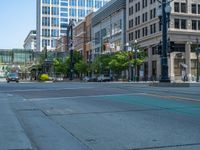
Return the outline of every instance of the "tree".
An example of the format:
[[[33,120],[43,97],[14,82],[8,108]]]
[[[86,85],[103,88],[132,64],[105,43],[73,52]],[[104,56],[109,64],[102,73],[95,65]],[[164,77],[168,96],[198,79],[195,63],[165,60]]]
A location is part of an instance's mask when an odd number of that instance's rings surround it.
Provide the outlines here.
[[[112,55],[111,58],[110,63],[109,61],[109,66],[112,71],[117,75],[117,78],[121,73],[122,71],[127,69],[128,67],[128,62],[127,64],[128,60],[127,62],[128,57],[127,52],[123,51],[119,52],[118,52]]]
[[[76,71],[78,74],[78,76],[79,74],[81,78],[82,76],[82,74],[86,74],[88,71],[88,65],[85,61],[81,60],[79,62],[75,63],[75,66],[74,67]]]
[[[103,74],[109,72],[109,63],[111,60],[111,56],[107,54],[102,54],[104,55],[100,55],[96,57],[92,64],[92,68],[95,72],[95,73],[99,74]]]

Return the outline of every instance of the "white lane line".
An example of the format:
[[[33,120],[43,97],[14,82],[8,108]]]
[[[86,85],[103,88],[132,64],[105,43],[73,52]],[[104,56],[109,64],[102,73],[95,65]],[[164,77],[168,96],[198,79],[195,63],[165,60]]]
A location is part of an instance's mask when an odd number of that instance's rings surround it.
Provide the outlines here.
[[[71,90],[78,89],[76,90],[81,89],[90,89],[94,87],[80,87],[74,88],[70,87],[72,88],[67,88],[53,89],[31,89],[21,90],[17,90],[3,91],[4,92],[27,92],[31,91],[29,92],[36,91],[55,91],[64,90],[68,90],[73,89]]]
[[[12,94],[7,94],[8,97],[12,97],[14,95]]]
[[[50,100],[55,100],[66,99],[70,99],[83,98],[98,97],[104,97],[115,96],[119,96],[134,95],[142,95],[145,93],[128,93],[126,94],[115,94],[101,95],[96,95],[82,96],[73,96],[69,97],[71,96],[67,97],[57,97],[43,98],[35,98],[25,99],[28,101],[35,101]]]

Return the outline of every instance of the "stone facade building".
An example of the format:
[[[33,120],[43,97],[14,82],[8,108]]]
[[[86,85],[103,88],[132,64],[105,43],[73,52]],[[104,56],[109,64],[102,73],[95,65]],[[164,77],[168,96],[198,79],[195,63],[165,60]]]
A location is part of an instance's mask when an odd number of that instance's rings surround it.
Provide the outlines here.
[[[169,76],[172,81],[176,80],[182,80],[183,76],[187,76],[190,81],[196,80],[197,68],[197,57],[195,53],[195,50],[198,45],[198,41],[200,41],[200,0],[175,0],[170,2],[171,10],[170,21],[168,31],[168,37],[171,42],[174,42],[174,50],[169,48],[170,53],[168,53]],[[160,21],[157,15],[158,10],[161,4],[156,0],[126,0],[127,14],[127,22],[126,26],[127,32],[127,42],[131,43],[137,40],[140,45],[148,51],[148,57],[146,61],[143,65],[144,75],[150,80],[159,80],[161,72],[160,55],[157,54],[157,46],[161,40],[162,33]]]

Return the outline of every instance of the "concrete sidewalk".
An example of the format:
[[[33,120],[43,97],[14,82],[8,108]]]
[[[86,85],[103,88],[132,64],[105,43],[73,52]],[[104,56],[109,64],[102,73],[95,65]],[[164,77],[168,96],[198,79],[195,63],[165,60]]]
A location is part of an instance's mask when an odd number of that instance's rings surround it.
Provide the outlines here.
[[[32,148],[31,144],[28,138],[25,133],[24,129],[21,126],[15,114],[12,110],[9,103],[11,95],[3,93],[0,93],[0,133],[0,150],[16,149],[25,150],[31,150]]]

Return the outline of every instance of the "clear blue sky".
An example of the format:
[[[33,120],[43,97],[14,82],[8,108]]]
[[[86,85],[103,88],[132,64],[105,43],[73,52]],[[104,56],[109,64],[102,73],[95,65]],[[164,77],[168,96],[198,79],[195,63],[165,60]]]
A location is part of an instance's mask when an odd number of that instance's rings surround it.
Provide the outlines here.
[[[0,49],[2,49],[23,48],[23,43],[30,30],[36,29],[36,0],[2,0],[0,6],[0,17],[1,21],[0,26]]]

